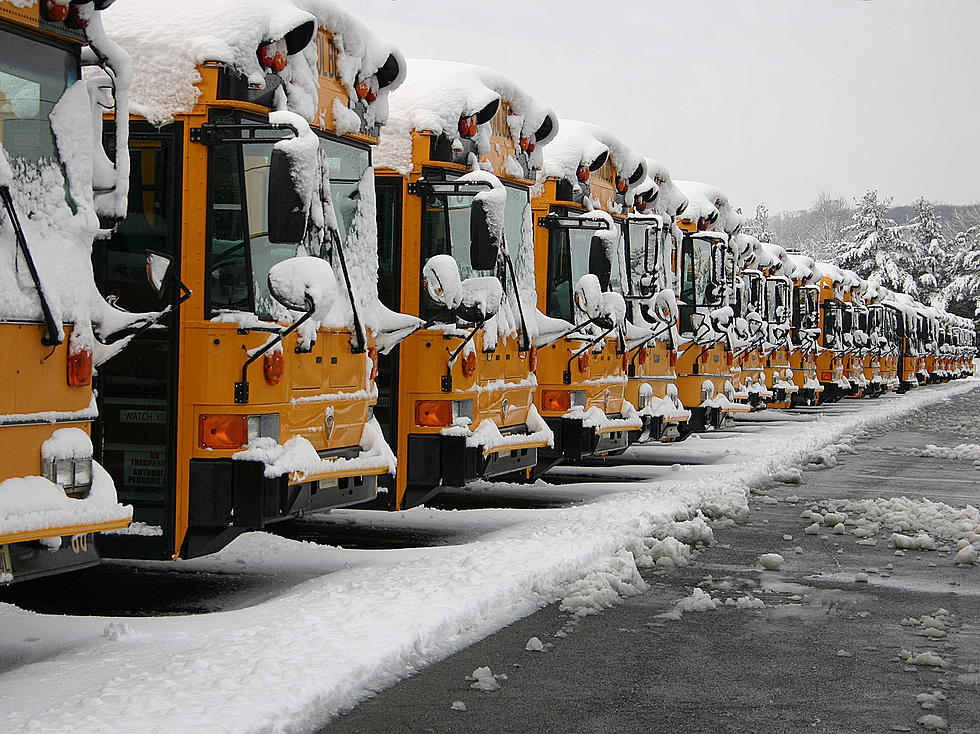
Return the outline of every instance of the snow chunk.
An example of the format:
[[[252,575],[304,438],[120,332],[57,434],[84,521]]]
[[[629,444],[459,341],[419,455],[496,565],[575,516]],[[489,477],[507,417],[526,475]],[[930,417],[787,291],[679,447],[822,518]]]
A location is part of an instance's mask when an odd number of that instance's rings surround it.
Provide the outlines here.
[[[759,560],[761,565],[767,570],[776,571],[781,570],[784,559],[779,553],[767,553],[760,556]]]
[[[658,615],[661,618],[679,620],[685,612],[702,612],[716,609],[719,603],[701,588],[694,588],[690,596],[683,598],[677,602],[671,611]]]
[[[494,675],[489,667],[484,666],[474,670],[472,674],[466,679],[472,681],[470,688],[486,692],[496,691],[500,689],[499,677]]]
[[[50,437],[42,443],[41,450],[42,459],[52,461],[68,459],[79,459],[91,457],[93,453],[93,448],[91,440],[88,434],[80,428],[73,427],[55,430]]]
[[[978,559],[978,553],[976,548],[973,544],[968,544],[958,550],[954,559],[956,564],[976,564]]]
[[[544,652],[544,645],[540,639],[536,636],[532,636],[527,642],[525,648],[526,651],[540,652]]]
[[[921,531],[918,535],[914,537],[909,536],[898,533],[893,533],[889,539],[894,547],[908,550],[909,549],[936,550],[936,542],[926,533]]]
[[[599,570],[594,571],[570,586],[559,607],[561,611],[570,612],[579,617],[592,615],[621,602],[623,597],[634,596],[645,592],[650,587],[640,576],[634,556],[629,550],[622,549]]]
[[[468,710],[466,704],[462,701],[457,700],[452,702],[451,706],[451,710],[462,711],[464,712]]]
[[[948,727],[946,720],[940,716],[933,714],[927,714],[918,718],[917,721],[920,725],[929,730],[946,730]]]

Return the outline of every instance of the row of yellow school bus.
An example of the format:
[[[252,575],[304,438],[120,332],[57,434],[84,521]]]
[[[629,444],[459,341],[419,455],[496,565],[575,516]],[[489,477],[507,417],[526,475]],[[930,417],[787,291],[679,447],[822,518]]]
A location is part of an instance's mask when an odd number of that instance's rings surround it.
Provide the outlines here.
[[[621,453],[633,443],[678,442],[694,432],[723,429],[734,413],[866,397],[973,374],[974,324],[839,269],[741,233],[743,218],[714,186],[673,180],[663,164],[637,153],[604,128],[562,119],[499,73],[465,64],[407,60],[331,0],[234,3],[237,21],[229,24],[223,3],[169,4],[132,0],[47,0],[33,5],[0,0],[0,178],[3,272],[0,420],[0,580],[4,583],[89,565],[102,556],[167,559],[213,553],[242,533],[309,512],[344,506],[407,508],[474,481],[532,482],[556,464]]]

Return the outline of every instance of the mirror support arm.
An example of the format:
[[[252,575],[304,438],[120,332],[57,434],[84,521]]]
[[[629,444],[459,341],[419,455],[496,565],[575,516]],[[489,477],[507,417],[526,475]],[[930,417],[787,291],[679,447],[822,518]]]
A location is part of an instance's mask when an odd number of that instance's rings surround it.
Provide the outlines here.
[[[571,384],[571,362],[586,351],[592,348],[601,341],[616,328],[615,324],[614,326],[604,331],[598,336],[594,338],[583,347],[577,351],[572,353],[566,364],[566,369],[563,373],[563,384]]]
[[[474,327],[459,346],[451,352],[447,364],[446,373],[441,380],[441,388],[442,392],[448,392],[452,391],[453,387],[451,370],[459,355],[465,347],[485,325],[486,319],[475,325]]]
[[[504,260],[515,289],[515,298],[517,302],[518,310],[521,323],[521,344],[518,351],[530,351],[531,345],[520,295],[520,290],[515,271],[512,261],[508,252],[504,248]]]
[[[248,360],[243,364],[241,381],[235,383],[234,398],[236,404],[247,404],[249,400],[249,384],[247,380],[247,371],[249,366],[272,348],[283,341],[287,336],[295,331],[303,324],[311,318],[315,310],[312,302],[307,296],[306,300],[307,312],[289,327],[250,356]]]

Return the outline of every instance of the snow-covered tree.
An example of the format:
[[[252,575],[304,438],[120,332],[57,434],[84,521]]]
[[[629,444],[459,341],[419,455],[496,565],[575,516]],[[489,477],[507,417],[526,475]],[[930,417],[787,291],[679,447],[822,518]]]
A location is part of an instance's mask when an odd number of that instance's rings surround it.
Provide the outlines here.
[[[876,280],[886,286],[916,296],[920,291],[912,271],[916,257],[916,247],[908,225],[899,225],[886,214],[891,204],[891,199],[879,199],[877,190],[868,190],[856,203],[856,210],[852,216],[853,223],[844,229],[842,241],[835,247],[838,265],[854,270],[863,277]]]
[[[948,283],[941,289],[939,303],[949,307],[952,311],[968,317],[980,314],[980,225],[975,225],[969,229],[954,236],[952,262],[950,268],[952,276]],[[961,307],[956,309],[953,304]]]
[[[772,242],[774,235],[770,225],[770,212],[764,203],[760,203],[756,209],[755,217],[751,219],[747,219],[743,227],[743,232],[755,237],[762,242]]]
[[[913,203],[913,211],[908,223],[908,238],[915,248],[914,257],[911,264],[913,274],[919,284],[923,299],[937,297],[942,284],[948,281],[950,262],[951,258],[942,220],[935,210],[934,205],[922,196]]]

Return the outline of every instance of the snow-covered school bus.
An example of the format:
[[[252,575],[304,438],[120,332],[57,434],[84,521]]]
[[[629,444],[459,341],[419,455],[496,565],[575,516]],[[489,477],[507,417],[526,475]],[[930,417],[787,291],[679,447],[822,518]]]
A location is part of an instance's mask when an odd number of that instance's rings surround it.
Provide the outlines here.
[[[820,347],[820,294],[819,279],[813,258],[800,253],[789,253],[788,264],[792,269],[790,275],[792,282],[792,304],[790,342],[791,347],[790,360],[794,383],[798,389],[791,400],[797,405],[815,405],[823,388],[818,379],[816,357]]]
[[[750,411],[747,392],[737,390],[733,364],[737,338],[734,332],[734,309],[735,263],[730,241],[740,230],[745,219],[732,208],[726,196],[715,187],[697,182],[679,181],[678,185],[688,200],[688,204],[675,220],[673,259],[677,269],[680,341],[677,347],[677,384],[681,401],[692,414],[688,427],[693,431],[719,429],[736,413]]]
[[[400,459],[394,486],[382,506],[398,510],[423,503],[446,489],[499,476],[525,481],[555,438],[533,403],[541,367],[535,342],[543,322],[535,307],[533,243],[530,236],[530,192],[544,149],[558,131],[555,114],[502,75],[484,68],[448,62],[411,60],[407,83],[391,96],[391,120],[381,137],[377,153],[378,226],[382,262],[380,288],[385,305],[423,319],[423,327],[382,358],[377,414]]]
[[[819,279],[819,321],[820,335],[816,358],[818,378],[823,389],[819,397],[819,403],[836,402],[850,392],[851,386],[845,372],[846,346],[844,342],[843,313],[847,278],[841,269],[831,263],[817,262],[813,268]]]
[[[674,183],[667,168],[656,160],[647,158],[647,178],[633,190],[629,216],[623,224],[625,269],[621,279],[621,292],[627,302],[627,319],[624,326],[628,353],[626,399],[636,407],[644,424],[637,441],[671,442],[684,439],[691,434],[687,424],[691,414],[681,401],[676,383],[677,346],[681,339],[678,331],[677,284],[672,232],[674,219],[687,206],[687,199]]]
[[[541,452],[540,471],[557,462],[618,453],[627,448],[631,434],[638,438],[644,422],[626,396],[629,356],[623,330],[627,307],[621,293],[624,265],[622,243],[625,197],[647,177],[647,162],[605,130],[585,123],[562,119],[556,140],[547,148],[532,201],[536,287],[539,310],[547,317],[548,333],[538,337],[538,409],[555,435],[554,444]]]
[[[792,406],[794,397],[800,388],[795,384],[791,364],[791,298],[793,284],[789,275],[795,267],[786,250],[776,243],[758,241],[756,265],[765,278],[762,315],[765,325],[761,341],[763,346],[761,358],[765,374],[765,384],[770,394],[767,398],[769,407],[785,408]]]
[[[102,107],[116,103],[125,115],[130,60],[104,35],[100,15],[106,0],[0,2],[0,272],[0,445],[0,585],[91,565],[98,561],[92,533],[129,526],[132,508],[119,504],[112,481],[93,458],[90,426],[96,414],[92,385],[94,367],[115,351],[103,343],[134,320],[107,304],[95,287],[90,259],[93,237],[125,211],[127,164],[125,154],[111,161],[100,146]],[[82,64],[93,66],[88,80],[82,80]]]
[[[129,142],[133,162],[128,218],[94,255],[102,289],[128,310],[169,307],[169,314],[100,372],[97,455],[116,480],[120,496],[135,507],[133,527],[100,543],[105,555],[135,558],[186,558],[217,551],[240,533],[312,511],[354,504],[376,497],[378,477],[394,471],[395,459],[372,415],[376,398],[377,349],[417,322],[390,313],[378,302],[375,198],[371,148],[387,118],[387,94],[402,81],[405,68],[402,54],[330,0],[266,3],[259,0],[224,0],[181,4],[119,0],[106,13],[106,26],[137,61]]]

